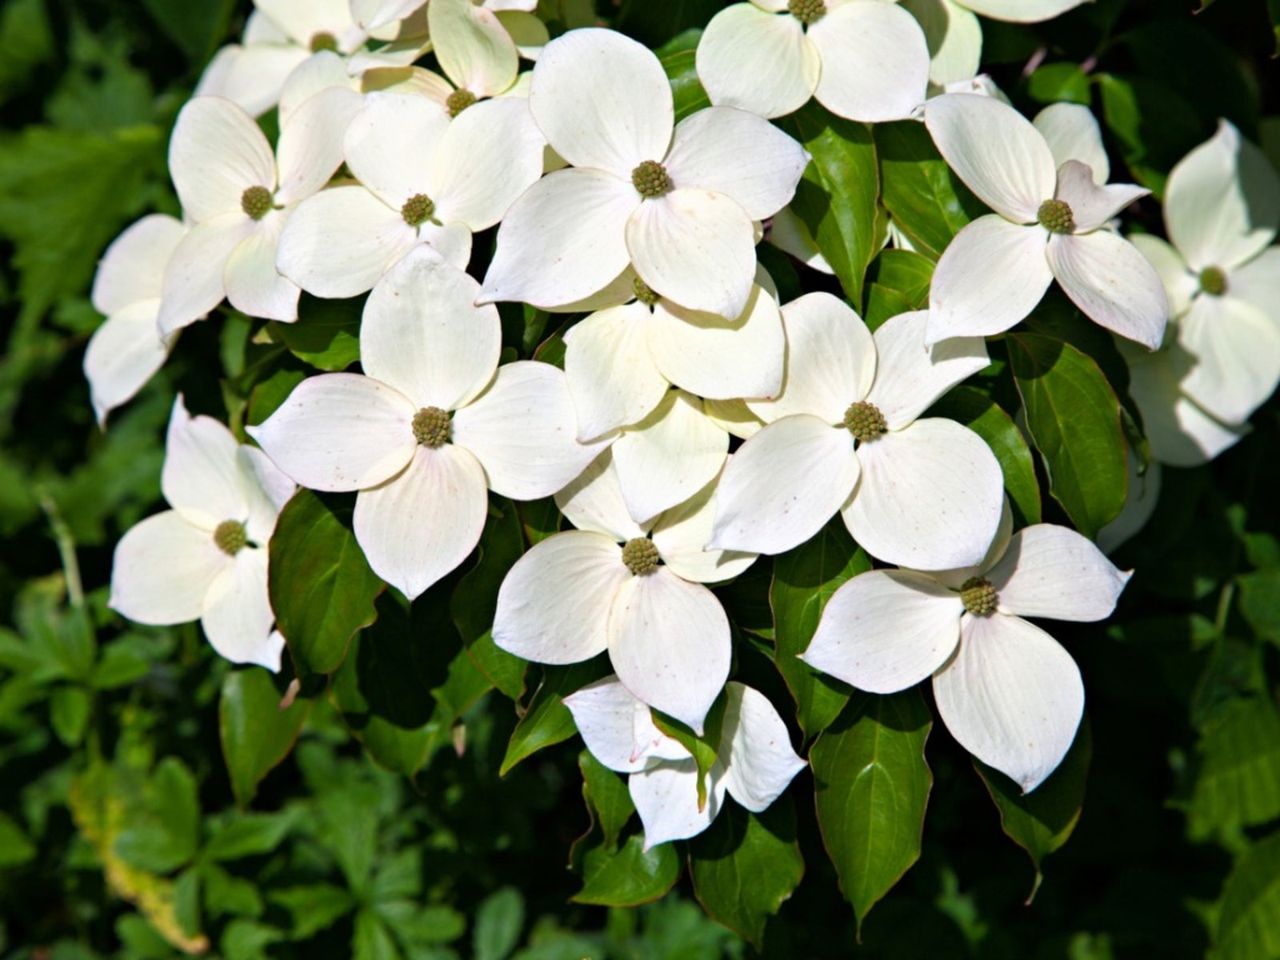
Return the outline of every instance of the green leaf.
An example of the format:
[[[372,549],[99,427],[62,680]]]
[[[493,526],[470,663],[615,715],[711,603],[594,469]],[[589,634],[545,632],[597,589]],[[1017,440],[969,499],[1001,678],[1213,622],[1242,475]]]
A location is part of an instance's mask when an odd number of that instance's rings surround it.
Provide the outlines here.
[[[887,696],[861,694],[849,704],[837,722],[824,731],[810,751],[810,762],[816,786],[816,811],[823,842],[837,872],[843,895],[853,905],[859,928],[870,910],[898,881],[919,857],[924,816],[932,779],[923,751],[933,721],[917,689]]]
[[[314,298],[304,294],[299,303],[297,321],[293,323],[279,323],[272,327],[273,334],[284,342],[292,354],[312,366],[325,371],[341,371],[360,359],[359,333],[363,300],[334,300]]]
[[[28,862],[35,858],[37,849],[18,824],[6,814],[0,813],[0,869],[18,866]]]
[[[306,378],[306,372],[298,369],[285,368],[277,370],[265,379],[254,385],[248,399],[246,423],[251,426],[259,425],[271,416],[284,402],[296,386]]]
[[[1119,400],[1094,360],[1069,344],[1039,334],[1017,333],[1008,336],[1009,356],[1016,384],[1025,409],[1028,432],[1044,459],[1052,496],[1060,503],[1078,530],[1090,538],[1118,515],[1125,502],[1128,480],[1126,458],[1127,450],[1121,425]]]
[[[615,907],[629,907],[651,902],[664,896],[677,881],[680,870],[680,859],[673,843],[663,843],[644,852],[642,835],[633,833],[618,850],[612,851],[602,845],[586,851],[583,861],[584,884],[581,890],[571,898],[572,902]]]
[[[1050,104],[1056,102],[1069,102],[1088,106],[1090,102],[1090,78],[1083,72],[1078,64],[1067,62],[1040,65],[1032,74],[1027,83],[1027,91],[1031,98],[1041,104]]]
[[[331,673],[342,663],[353,635],[371,624],[376,616],[374,602],[386,585],[372,572],[350,528],[351,507],[335,508],[309,490],[299,490],[283,509],[270,542],[269,590],[278,628],[285,638],[299,673]]]
[[[812,157],[790,206],[807,228],[838,278],[846,297],[859,309],[862,302],[864,276],[883,239],[883,223],[876,203],[880,184],[876,164],[876,149],[868,126],[834,116],[814,101],[781,122],[783,127],[800,141]]]
[[[0,102],[4,102],[28,85],[36,77],[36,69],[55,55],[53,32],[45,0],[11,0],[0,8]]]
[[[1232,698],[1216,706],[1210,714],[1197,748],[1199,767],[1194,780],[1189,810],[1189,828],[1193,838],[1206,839],[1218,832],[1264,823],[1280,816],[1280,712],[1266,693],[1257,696]]]
[[[762,948],[766,923],[798,886],[804,874],[804,862],[797,839],[794,807],[789,796],[783,795],[761,814],[753,814],[735,804],[729,804],[705,832],[691,841],[689,858],[695,896],[710,916],[745,938],[758,950]]]
[[[1034,880],[1025,904],[1030,905],[1043,879],[1042,866],[1044,858],[1059,849],[1071,836],[1081,814],[1092,750],[1090,725],[1086,719],[1080,727],[1073,745],[1052,775],[1029,794],[1024,794],[1019,786],[1006,776],[976,760],[974,764],[999,812],[1003,832],[1027,853],[1033,864]]]
[[[230,16],[235,8],[234,0],[187,0],[178,7],[166,0],[143,0],[143,4],[167,37],[176,44],[194,66],[202,65],[226,34],[228,29]]]
[[[524,900],[519,891],[512,887],[504,887],[491,894],[482,901],[477,909],[472,939],[473,949],[472,960],[506,960],[518,943],[524,922]]]
[[[266,669],[251,667],[228,672],[224,678],[219,705],[219,730],[223,754],[236,803],[243,808],[251,802],[262,779],[289,754],[310,710],[309,701],[295,701],[285,709],[280,709],[281,697]]]
[[[272,852],[280,845],[292,826],[295,818],[287,813],[267,814],[240,814],[227,822],[213,834],[205,846],[203,854],[206,858],[216,861],[228,861]]]
[[[1001,466],[1006,491],[1014,508],[1018,526],[1041,523],[1041,498],[1032,455],[1022,433],[1009,415],[981,390],[975,387],[961,386],[950,391],[931,408],[931,414],[955,420],[976,432],[991,448]]]
[[[406,945],[432,945],[452,942],[462,936],[467,926],[466,918],[456,910],[444,905],[431,905],[424,907],[416,901],[400,900],[378,903],[375,908],[378,914]],[[443,960],[453,955],[429,953],[423,960],[431,960],[438,955]]]
[[[292,917],[291,935],[296,940],[305,940],[330,926],[356,907],[353,898],[345,889],[328,884],[287,887],[271,891],[268,896],[270,901],[283,907]]]
[[[660,61],[672,87],[675,115],[677,122],[695,111],[711,106],[709,98],[701,84],[696,71],[694,49],[682,49],[662,55]]]
[[[887,249],[882,252],[875,262],[876,276],[870,287],[865,320],[869,328],[874,331],[888,318],[902,313],[926,308],[934,265],[930,259],[913,251],[898,249]]]
[[[1228,877],[1222,893],[1212,956],[1215,960],[1262,960],[1280,955],[1280,830],[1264,838],[1244,853]]]
[[[54,732],[65,745],[73,747],[81,743],[89,717],[92,702],[88,691],[81,687],[63,685],[55,688],[50,697],[50,719]]]
[[[661,732],[674,739],[693,755],[697,770],[697,781],[696,785],[698,809],[703,810],[707,801],[707,777],[717,759],[727,699],[722,694],[713,705],[706,717],[703,735],[699,736],[686,724],[655,709],[650,709],[653,722]]]
[[[355,930],[352,943],[354,960],[401,960],[401,956],[387,927],[374,910],[365,908],[358,911],[355,918]]]
[[[195,777],[177,757],[165,757],[158,765],[147,783],[145,808],[131,810],[126,829],[121,831],[114,844],[115,852],[130,865],[154,873],[167,873],[189,862],[194,856],[198,847],[200,815]]]
[[[589,809],[602,831],[606,848],[615,849],[621,832],[635,810],[627,785],[617,773],[603,766],[589,751],[583,750],[579,755],[578,764],[584,780],[583,795]]]
[[[1237,580],[1239,591],[1239,608],[1242,615],[1258,636],[1280,645],[1280,569],[1270,569],[1242,575]]]
[[[797,704],[797,720],[806,737],[810,738],[824,729],[839,715],[849,698],[848,688],[813,669],[798,658],[808,647],[827,602],[836,589],[854,575],[870,569],[871,564],[865,553],[855,545],[840,519],[836,518],[808,542],[776,558],[769,596],[774,622],[775,662]]]
[[[572,716],[562,699],[585,685],[601,678],[611,671],[606,658],[598,657],[586,662],[564,666],[549,666],[544,669],[543,678],[525,711],[511,734],[499,772],[499,776],[504,776],[521,761],[541,750],[567,740],[577,732]]]

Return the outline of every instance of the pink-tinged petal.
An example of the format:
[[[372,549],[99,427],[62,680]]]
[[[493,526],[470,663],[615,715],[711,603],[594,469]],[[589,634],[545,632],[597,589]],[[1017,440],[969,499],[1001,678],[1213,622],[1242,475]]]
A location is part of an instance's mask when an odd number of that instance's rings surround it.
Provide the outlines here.
[[[657,367],[649,347],[649,328],[654,319],[648,307],[638,301],[594,313],[570,328],[565,335],[564,370],[576,413],[578,438],[586,442],[641,420],[656,407],[668,393],[669,381]]]
[[[698,806],[696,763],[690,759],[678,762],[668,761],[631,775],[628,782],[629,792],[643,826],[645,851],[664,843],[696,836],[710,826],[723,805],[727,785],[718,766],[708,777],[706,802],[700,810]]]
[[[187,216],[198,223],[230,213],[240,212],[244,190],[254,186],[275,190],[276,170],[274,156],[265,136],[252,118],[233,102],[219,97],[201,97],[189,101],[180,112],[170,140],[168,166],[178,197]]]
[[[132,621],[151,625],[171,625],[193,621],[201,616],[205,595],[216,578],[233,560],[214,543],[211,532],[192,525],[174,511],[166,511],[147,518],[130,529],[119,542],[114,553],[109,607]]]
[[[817,51],[804,34],[803,27],[796,18],[767,12],[749,3],[735,3],[721,10],[710,20],[699,41],[696,54],[697,75],[713,104],[748,110],[762,117],[778,117],[795,111],[809,100],[818,82],[821,66]]]
[[[633,696],[614,675],[585,686],[564,698],[563,702],[570,712],[587,748],[595,758],[608,768],[623,773],[637,772],[663,759],[679,760],[689,758],[689,752],[676,741],[662,733],[653,722],[651,708]]]
[[[162,214],[151,214],[135,222],[118,236],[106,250],[95,274],[91,298],[95,310],[104,315],[113,314],[141,301],[156,300],[162,296],[165,267],[185,232],[185,227],[178,219]]]
[[[1072,212],[1076,232],[1086,233],[1101,227],[1122,210],[1141,197],[1149,195],[1150,191],[1145,188],[1130,184],[1097,185],[1092,169],[1083,162],[1072,159],[1062,164],[1059,170],[1056,198],[1068,204]]]
[[[1159,276],[1143,255],[1131,244],[1116,234],[1100,230],[1087,235],[1053,235],[1048,246],[1048,262],[1063,291],[1089,317],[1104,328],[1155,351],[1162,343],[1169,314],[1169,303]]]
[[[515,45],[493,11],[475,5],[469,0],[442,0],[427,6],[428,25],[433,48],[442,70],[457,87],[468,90],[479,97],[491,97],[503,92],[515,82],[518,69],[519,56]]]
[[[1109,617],[1133,571],[1122,572],[1113,565],[1092,541],[1071,529],[1049,524],[1038,524],[1022,529],[1013,535],[1003,556],[987,575],[998,594],[999,610],[1013,615],[1085,622],[1099,621]]]
[[[286,205],[295,203],[315,193],[325,186],[343,163],[344,136],[349,125],[362,108],[363,97],[354,90],[333,86],[314,95],[292,112],[287,123],[282,124],[278,144],[279,185],[276,195],[277,202]]]
[[[282,636],[273,630],[274,616],[268,594],[268,553],[266,549],[246,548],[239,551],[228,565],[211,584],[204,600],[201,623],[208,640],[218,654],[233,663],[260,665],[273,672],[279,670],[284,643]]]
[[[929,315],[926,310],[897,315],[884,322],[874,333],[877,362],[876,380],[867,396],[867,401],[879,408],[891,430],[899,429],[911,422],[954,386],[987,366],[989,362],[984,339],[977,337],[954,337],[926,347],[925,338]]]
[[[84,374],[89,383],[91,400],[99,426],[104,426],[109,412],[131,399],[165,363],[171,347],[159,334],[156,323],[160,300],[140,301],[111,315],[94,333],[87,344],[83,361]]]
[[[225,266],[232,252],[254,228],[255,223],[241,213],[233,213],[195,226],[182,237],[165,267],[162,300],[157,322],[161,335],[167,336],[201,319],[222,301],[225,295]]]
[[[1280,324],[1250,303],[1235,297],[1229,289],[1225,296],[1199,295],[1178,325],[1179,342],[1196,361],[1180,384],[1182,391],[1208,413],[1227,424],[1243,424],[1260,405],[1271,396],[1280,380]]]
[[[228,300],[234,308],[251,317],[289,322],[297,320],[297,306],[301,290],[293,281],[281,275],[276,266],[279,238],[286,220],[284,214],[272,213],[258,223],[256,228],[232,250],[224,269],[224,284]]]
[[[188,522],[212,532],[223,520],[234,520],[242,523],[248,519],[248,503],[241,486],[238,458],[239,444],[226,426],[208,416],[190,416],[183,404],[183,398],[179,394],[173,405],[166,435],[166,453],[161,475],[161,489],[166,499]]]
[[[745,808],[756,813],[762,812],[780,796],[794,777],[807,764],[793,751],[787,727],[767,697],[753,689],[737,682],[727,684],[723,734],[716,762],[725,766],[724,782],[730,794]]]
[[[821,72],[814,96],[826,107],[839,116],[865,122],[880,122],[907,118],[925,99],[930,63],[927,41],[916,19],[895,3],[847,3],[832,9],[808,29],[807,37],[820,54]]]

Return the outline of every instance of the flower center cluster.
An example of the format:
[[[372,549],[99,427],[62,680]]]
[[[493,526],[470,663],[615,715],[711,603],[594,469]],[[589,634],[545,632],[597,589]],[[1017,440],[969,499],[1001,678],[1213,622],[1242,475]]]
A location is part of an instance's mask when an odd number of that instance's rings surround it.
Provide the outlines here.
[[[826,3],[822,0],[789,0],[787,9],[797,20],[806,25],[813,24],[822,18],[827,12]]]
[[[309,45],[311,52],[316,52],[324,50],[331,51],[337,51],[338,48],[337,39],[332,32],[322,31],[314,34],[310,40]]]
[[[467,89],[459,88],[451,93],[446,100],[446,107],[451,117],[455,117],[464,110],[477,102],[477,96]]]
[[[645,305],[651,307],[655,305],[659,298],[658,294],[649,287],[642,279],[637,276],[633,281],[633,289],[636,299]]]
[[[416,194],[403,203],[401,212],[402,216],[407,225],[416,227],[430,219],[435,210],[435,204],[426,194]]]
[[[876,439],[887,431],[887,423],[884,416],[876,405],[863,401],[852,403],[846,410],[842,423],[859,443]]]
[[[244,525],[240,522],[235,520],[225,520],[215,528],[213,538],[216,546],[229,556],[233,556],[246,546],[248,542],[247,532]]]
[[[1059,199],[1051,199],[1043,202],[1038,209],[1037,218],[1040,224],[1053,233],[1065,234],[1075,231],[1075,224],[1073,212],[1066,202]]]
[[[644,537],[639,537],[627,541],[622,550],[622,558],[625,565],[633,575],[641,576],[649,574],[656,570],[660,559],[659,553],[653,541]]]
[[[632,183],[639,194],[646,199],[651,199],[663,196],[674,187],[670,177],[665,168],[661,163],[651,160],[645,160],[635,167],[632,173]]]
[[[242,209],[245,214],[254,220],[261,220],[271,210],[273,205],[271,192],[263,186],[257,185],[248,188],[242,193],[241,203]]]
[[[960,592],[960,599],[966,611],[977,616],[988,616],[997,610],[998,595],[993,585],[988,580],[978,577],[971,577],[962,584]]]
[[[1201,291],[1212,296],[1222,296],[1227,291],[1227,280],[1225,272],[1221,268],[1210,266],[1203,269],[1199,275],[1199,283]]]
[[[451,431],[449,413],[435,406],[420,409],[414,416],[412,422],[412,430],[416,441],[423,446],[433,449],[437,448],[449,441]]]

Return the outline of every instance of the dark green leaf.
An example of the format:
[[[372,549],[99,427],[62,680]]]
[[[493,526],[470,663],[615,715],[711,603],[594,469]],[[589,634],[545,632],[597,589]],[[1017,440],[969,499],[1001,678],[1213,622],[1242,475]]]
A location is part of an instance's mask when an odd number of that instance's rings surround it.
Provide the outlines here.
[[[524,901],[519,891],[511,887],[504,887],[487,896],[477,908],[475,926],[473,930],[473,960],[505,960],[517,945],[524,922]]]
[[[972,219],[987,211],[950,170],[937,151],[923,125],[912,120],[875,125],[875,144],[880,163],[883,202],[897,228],[907,237],[918,252],[935,261],[956,233]]]
[[[17,824],[7,815],[0,813],[0,869],[17,866],[28,862],[34,858],[37,852],[36,847]]]
[[[66,746],[75,746],[82,740],[89,717],[92,703],[89,693],[83,687],[64,685],[55,688],[50,697],[50,721],[56,735]]]
[[[870,287],[865,320],[869,328],[874,331],[887,319],[898,314],[926,308],[934,264],[929,258],[909,250],[887,249],[882,252],[875,262],[876,276]]]
[[[294,323],[274,325],[273,331],[299,359],[321,370],[339,372],[359,360],[359,335],[362,301],[317,299],[304,294],[298,306],[298,320]]]
[[[616,849],[619,836],[635,809],[626,784],[618,774],[602,765],[591,753],[585,750],[579,754],[578,764],[584,780],[583,787],[584,798],[603,834],[606,847]]]
[[[1249,573],[1237,579],[1240,594],[1239,605],[1241,613],[1257,635],[1274,643],[1280,644],[1280,568]]]
[[[517,764],[538,751],[564,741],[577,733],[572,716],[563,703],[564,697],[610,672],[606,658],[595,658],[587,662],[565,666],[550,666],[545,668],[543,679],[511,735],[499,773],[503,777]]]
[[[202,65],[226,34],[230,16],[235,7],[234,0],[189,0],[178,7],[164,0],[144,0],[144,5],[166,36],[176,44],[194,66]]]
[[[252,667],[228,672],[223,681],[219,710],[219,728],[223,754],[236,802],[243,807],[251,802],[261,781],[292,749],[310,708],[309,701],[295,701],[285,709],[281,709],[281,697],[268,672],[261,668]]]
[[[296,387],[307,375],[302,370],[286,368],[276,371],[255,385],[249,395],[246,422],[251,427],[261,424],[279,408]]]
[[[677,881],[680,870],[680,858],[673,843],[660,844],[644,852],[642,835],[633,833],[616,852],[602,846],[586,851],[583,861],[583,888],[571,899],[578,903],[617,907],[629,907],[651,902],[664,896]]]
[[[1089,77],[1083,72],[1078,64],[1066,62],[1041,65],[1030,77],[1027,84],[1027,90],[1031,98],[1042,104],[1049,104],[1062,101],[1088,106],[1090,101],[1090,88]]]
[[[1262,960],[1280,955],[1280,830],[1264,838],[1243,854],[1227,879],[1221,899],[1212,957],[1216,960]]]
[[[267,814],[242,814],[229,821],[213,834],[205,846],[204,856],[214,861],[228,861],[272,852],[281,843],[293,824],[294,817],[281,813]]]
[[[661,62],[671,84],[677,121],[700,109],[710,106],[710,101],[698,78],[695,66],[695,51],[691,49],[683,49],[665,54],[661,58]]]

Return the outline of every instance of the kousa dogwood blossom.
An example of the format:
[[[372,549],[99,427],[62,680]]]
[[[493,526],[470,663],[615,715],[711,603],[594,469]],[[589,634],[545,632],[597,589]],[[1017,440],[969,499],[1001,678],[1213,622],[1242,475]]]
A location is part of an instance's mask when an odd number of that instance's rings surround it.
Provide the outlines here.
[[[1240,426],[1280,383],[1280,246],[1271,246],[1280,223],[1280,180],[1267,157],[1224,119],[1211,139],[1190,152],[1173,168],[1167,181],[1164,210],[1166,228],[1172,244],[1146,234],[1129,238],[1161,274],[1176,320],[1177,341],[1194,362],[1180,381],[1180,390],[1223,424]]]
[[[610,676],[584,687],[564,699],[588,750],[601,764],[617,772],[628,774],[628,789],[643,826],[645,851],[664,842],[693,837],[708,828],[724,806],[726,793],[751,812],[761,813],[776,800],[806,763],[793,751],[786,726],[764,694],[735,681],[726,685],[723,717],[715,744],[716,760],[706,775],[705,802],[699,803],[697,766],[690,751],[656,727],[648,706],[634,697],[616,677]]]
[[[711,19],[698,42],[695,68],[712,104],[736,107],[770,118],[794,112],[813,97],[833,113],[853,120],[876,122],[907,118],[924,101],[930,70],[930,56],[926,37],[917,20],[900,5],[882,0],[754,0],[727,6]]]
[[[740,447],[725,470],[719,489],[712,547],[775,554],[789,550],[813,536],[838,511],[857,542],[878,560],[928,569],[943,569],[976,564],[991,544],[1000,519],[1003,483],[1000,466],[983,439],[953,420],[919,417],[940,395],[989,363],[981,338],[954,338],[930,349],[924,346],[925,312],[904,313],[885,322],[873,336],[852,308],[828,293],[811,293],[782,306],[787,352],[784,389],[774,401],[748,401],[747,406],[768,424]]]
[[[336,298],[356,296],[371,289],[383,274],[410,251],[425,246],[445,262],[464,269],[470,257],[472,233],[496,224],[513,200],[542,174],[544,142],[522,99],[491,100],[474,106],[452,120],[429,98],[412,94],[380,92],[369,94],[348,127],[343,148],[346,163],[359,182],[335,186],[314,195],[297,207],[281,234],[277,264],[281,273],[314,296]]]
[[[577,444],[572,406],[562,372],[548,364],[526,360],[499,366],[501,326],[495,307],[474,305],[479,284],[424,248],[409,253],[388,274],[366,301],[360,332],[362,374],[332,373],[305,379],[264,423],[247,430],[281,469],[305,488],[324,491],[357,491],[353,531],[373,570],[412,600],[459,565],[478,543],[488,510],[487,489],[520,501],[549,496],[581,473],[602,446]]]
[[[704,584],[730,579],[749,567],[756,555],[705,550],[714,511],[715,482],[709,483],[688,500],[644,525],[633,520],[625,502],[611,451],[606,451],[577,479],[555,496],[561,512],[579,529],[557,533],[537,543],[515,563],[500,586],[492,634],[497,646],[525,659],[548,664],[566,664],[587,660],[607,650],[615,672],[632,696],[701,732],[706,716],[725,683],[731,660],[730,626],[719,600]]]
[[[1011,537],[1008,510],[1000,534],[982,565],[933,575],[909,570],[874,570],[854,577],[832,594],[803,660],[816,669],[875,694],[902,691],[931,676],[937,709],[952,736],[977,759],[1009,776],[1028,793],[1042,783],[1060,763],[1073,742],[1083,712],[1084,692],[1079,670],[1067,651],[1050,635],[1023,617],[1092,622],[1108,618],[1131,573],[1118,570],[1090,540],[1067,528],[1045,524],[1028,526]]]
[[[174,338],[161,336],[157,326],[165,267],[187,228],[178,220],[167,215],[151,214],[134,223],[110,244],[99,265],[90,297],[95,310],[107,317],[88,342],[82,366],[90,387],[91,400],[99,426],[104,426],[109,412],[132,398],[166,361]]]
[[[434,53],[441,69],[454,89],[447,95],[446,106],[453,116],[478,100],[498,96],[510,90],[516,84],[521,52],[509,31],[514,22],[516,30],[536,48],[542,47],[549,39],[544,23],[529,12],[537,6],[523,0],[494,0],[482,6],[470,0],[432,0],[427,11]]]
[[[160,489],[171,508],[134,525],[118,543],[114,555],[109,606],[130,620],[151,625],[174,625],[199,619],[210,643],[220,655],[233,662],[257,664],[278,671],[284,639],[273,627],[275,619],[268,596],[268,544],[279,513],[295,491],[295,485],[257,449],[239,444],[225,426],[208,416],[190,416],[180,395],[175,402],[168,429]]]
[[[578,419],[579,439],[590,440],[644,419],[667,395],[672,384],[700,397],[725,400],[776,395],[782,384],[785,343],[781,317],[769,277],[761,269],[744,313],[733,320],[686,309],[654,293],[634,274],[630,302],[597,311],[570,328],[565,335],[565,370]]]
[[[1107,329],[1155,350],[1161,343],[1170,308],[1158,275],[1131,243],[1104,227],[1117,212],[1150,191],[1128,184],[1098,186],[1093,168],[1076,158],[1057,165],[1046,136],[1013,109],[998,99],[970,94],[949,94],[929,100],[924,109],[925,122],[938,148],[950,167],[995,212],[968,223],[953,239],[938,262],[931,284],[927,341],[933,343],[955,336],[991,335],[1007,330],[1031,313],[1055,278],[1069,298],[1089,317]]]
[[[169,148],[169,170],[190,228],[173,252],[165,273],[158,323],[161,334],[166,336],[206,315],[225,297],[238,310],[255,317],[291,322],[296,319],[299,287],[276,271],[276,250],[284,225],[296,204],[323,187],[343,161],[340,149],[343,133],[361,103],[358,93],[334,88],[309,99],[282,129],[275,154],[258,125],[237,104],[219,97],[199,97],[188,102],[178,116]]]
[[[755,221],[768,217],[789,202],[809,157],[798,143],[756,115],[731,108],[714,107],[698,111],[675,125],[671,87],[656,55],[635,41],[605,29],[572,30],[548,44],[533,71],[528,105],[549,146],[573,167],[549,174],[520,196],[507,212],[498,231],[496,252],[484,281],[485,300],[519,300],[548,309],[583,300],[612,283],[630,264],[651,290],[687,308],[731,318],[741,316],[751,295],[755,266]]]

